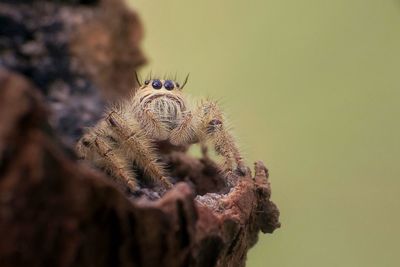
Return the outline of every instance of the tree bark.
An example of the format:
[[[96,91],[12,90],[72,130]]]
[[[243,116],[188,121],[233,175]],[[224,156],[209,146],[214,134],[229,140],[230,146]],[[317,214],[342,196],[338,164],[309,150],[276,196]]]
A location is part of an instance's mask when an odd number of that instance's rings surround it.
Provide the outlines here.
[[[45,1],[0,1],[0,235],[0,266],[239,266],[244,266],[248,249],[256,243],[259,232],[271,233],[280,226],[278,209],[270,199],[271,193],[267,170],[261,161],[255,163],[254,174],[243,177],[232,176],[225,179],[218,174],[216,163],[207,158],[196,159],[186,154],[185,150],[170,152],[167,146],[159,145],[166,163],[176,185],[166,193],[156,186],[145,186],[133,194],[119,187],[105,174],[79,163],[71,148],[85,127],[97,122],[104,108],[104,102],[128,94],[134,85],[133,71],[146,61],[140,49],[142,29],[136,13],[117,0]]]

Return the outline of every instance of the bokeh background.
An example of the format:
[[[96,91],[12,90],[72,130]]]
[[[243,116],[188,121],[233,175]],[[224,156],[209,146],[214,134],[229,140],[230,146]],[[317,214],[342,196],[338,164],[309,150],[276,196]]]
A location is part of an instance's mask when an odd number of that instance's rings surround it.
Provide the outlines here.
[[[256,0],[252,1],[214,0],[191,1],[185,0],[128,0],[141,16],[145,29],[144,49],[150,60],[149,65],[140,71],[144,75],[149,71],[178,73],[183,78],[188,71],[192,74],[186,92],[196,97],[210,96],[222,100],[249,164],[258,159],[264,160],[270,170],[274,200],[280,208],[282,227],[272,235],[261,235],[258,244],[249,252],[248,267],[275,266],[353,266],[400,266],[400,139],[400,0],[287,0]]]

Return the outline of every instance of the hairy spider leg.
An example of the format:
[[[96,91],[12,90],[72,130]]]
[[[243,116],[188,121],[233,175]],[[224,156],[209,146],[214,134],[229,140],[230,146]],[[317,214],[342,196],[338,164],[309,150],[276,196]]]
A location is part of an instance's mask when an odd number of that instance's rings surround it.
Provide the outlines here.
[[[78,146],[78,155],[82,158],[89,159],[97,166],[104,169],[110,173],[121,184],[127,185],[130,190],[135,190],[137,186],[135,175],[132,171],[127,160],[123,156],[118,149],[114,148],[107,137],[107,133],[99,129],[95,129],[91,134],[87,134],[79,141]]]
[[[144,131],[140,127],[139,123],[132,116],[128,118],[122,115],[119,110],[111,109],[106,118],[109,127],[116,135],[121,147],[125,149],[126,156],[135,162],[146,173],[151,177],[158,179],[169,188],[173,186],[166,177],[163,165],[159,163],[150,139],[146,135]]]
[[[234,138],[224,124],[223,116],[216,102],[205,100],[198,105],[193,115],[190,113],[185,117],[180,126],[179,126],[171,132],[170,142],[175,145],[183,145],[197,142],[201,143],[203,155],[207,157],[207,150],[205,146],[206,141],[210,141],[218,155],[221,155],[224,159],[223,163],[221,167],[223,172],[227,173],[233,170],[234,165],[236,164],[239,171],[243,174],[245,174],[247,170],[239,151],[235,144]]]

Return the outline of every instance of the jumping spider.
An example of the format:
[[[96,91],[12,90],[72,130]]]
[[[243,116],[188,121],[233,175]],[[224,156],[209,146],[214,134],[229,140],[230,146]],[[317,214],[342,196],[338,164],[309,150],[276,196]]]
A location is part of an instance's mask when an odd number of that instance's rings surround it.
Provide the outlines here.
[[[159,161],[156,145],[159,141],[165,141],[175,146],[186,146],[196,143],[205,144],[206,141],[211,141],[217,154],[223,156],[223,162],[221,166],[221,171],[226,174],[231,173],[235,169],[244,176],[247,170],[232,136],[227,129],[224,122],[222,114],[215,101],[203,100],[194,110],[189,105],[182,90],[187,82],[187,76],[182,86],[172,80],[149,79],[142,84],[138,80],[139,87],[131,97],[109,108],[100,122],[88,131],[77,143],[76,150],[79,157],[90,161],[95,165],[108,171],[113,177],[133,191],[138,190],[136,176],[133,170],[133,162],[149,176],[161,182],[168,188],[172,186],[164,167]]]

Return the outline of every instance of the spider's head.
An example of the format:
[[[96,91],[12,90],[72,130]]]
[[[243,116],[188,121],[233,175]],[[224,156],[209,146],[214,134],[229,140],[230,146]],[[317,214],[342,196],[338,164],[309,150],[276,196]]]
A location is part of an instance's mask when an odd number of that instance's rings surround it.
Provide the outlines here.
[[[152,80],[145,80],[143,84],[140,87],[137,92],[137,94],[141,96],[141,98],[140,102],[145,101],[143,100],[148,99],[148,97],[155,98],[153,99],[163,96],[165,96],[172,99],[175,98],[183,98],[182,88],[178,82],[171,80],[150,79]]]
[[[145,80],[138,90],[135,92],[135,97],[141,107],[168,118],[171,119],[179,117],[182,112],[186,110],[186,106],[182,89],[186,82],[186,80],[182,87],[178,82],[172,80],[153,79],[149,80]]]

